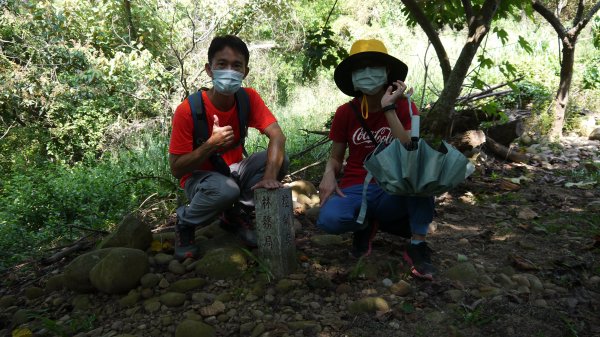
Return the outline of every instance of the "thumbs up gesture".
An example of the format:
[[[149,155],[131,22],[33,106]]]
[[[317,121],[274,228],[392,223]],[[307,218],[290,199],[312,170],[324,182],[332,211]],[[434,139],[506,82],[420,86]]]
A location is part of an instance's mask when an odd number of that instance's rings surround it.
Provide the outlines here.
[[[219,121],[218,116],[214,115],[214,120],[213,124],[212,133],[209,139],[210,142],[219,149],[226,148],[232,144],[234,139],[234,133],[232,127],[228,125],[222,127],[219,125]]]

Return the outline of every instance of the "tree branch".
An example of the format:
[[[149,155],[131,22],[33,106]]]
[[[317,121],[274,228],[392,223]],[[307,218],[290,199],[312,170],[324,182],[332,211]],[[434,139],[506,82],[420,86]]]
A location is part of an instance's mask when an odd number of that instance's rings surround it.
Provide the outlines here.
[[[566,35],[566,29],[561,23],[558,17],[557,17],[539,1],[535,1],[531,4],[535,11],[536,11],[550,23],[557,33],[560,39],[563,39]]]
[[[474,14],[471,2],[470,0],[461,0],[462,3],[465,11],[466,19],[467,24],[470,24],[470,22],[472,19],[474,15]]]
[[[403,3],[414,17],[416,21],[426,34],[434,47],[439,60],[444,82],[445,83],[450,76],[452,69],[447,53],[435,29],[415,0],[401,0]]]
[[[578,24],[582,24],[583,26],[587,25],[587,24],[592,18],[600,9],[600,1],[598,1],[590,10],[589,14]]]
[[[574,17],[572,25],[573,25],[573,27],[577,26],[581,20],[583,16],[584,8],[584,2],[583,0],[579,0],[575,17]]]

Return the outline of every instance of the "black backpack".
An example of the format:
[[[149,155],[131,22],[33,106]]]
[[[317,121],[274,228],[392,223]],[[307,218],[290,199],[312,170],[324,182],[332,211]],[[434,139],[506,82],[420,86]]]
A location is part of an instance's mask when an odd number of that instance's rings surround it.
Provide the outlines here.
[[[209,138],[207,121],[202,96],[202,89],[188,96],[188,102],[190,106],[194,127],[194,131],[193,148],[195,149],[202,144]],[[240,88],[235,94],[236,103],[240,130],[240,138],[239,145],[241,145],[244,156],[248,156],[247,152],[244,146],[246,137],[248,132],[248,128],[247,124],[250,108],[249,96],[243,88]],[[229,167],[225,162],[220,153],[215,153],[209,158],[217,172],[227,176],[231,174]]]

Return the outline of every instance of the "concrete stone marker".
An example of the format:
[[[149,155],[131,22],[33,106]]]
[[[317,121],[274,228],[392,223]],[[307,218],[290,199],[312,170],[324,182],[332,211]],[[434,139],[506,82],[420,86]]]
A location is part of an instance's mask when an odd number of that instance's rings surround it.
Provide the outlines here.
[[[258,243],[258,248],[260,257],[268,266],[273,276],[280,278],[292,273],[297,267],[297,260],[295,242],[295,235],[293,227],[292,198],[291,189],[287,187],[275,190],[259,189],[255,190],[254,197],[255,201],[256,221],[256,228]]]

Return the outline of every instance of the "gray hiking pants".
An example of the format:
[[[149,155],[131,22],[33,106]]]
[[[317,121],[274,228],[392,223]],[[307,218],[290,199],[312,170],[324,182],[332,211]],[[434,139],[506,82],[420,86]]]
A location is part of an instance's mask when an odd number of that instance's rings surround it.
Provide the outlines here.
[[[227,177],[217,172],[209,171],[197,171],[185,182],[184,191],[189,201],[188,205],[180,206],[176,211],[178,218],[179,226],[182,228],[208,225],[215,217],[226,211],[239,207],[249,210],[254,208],[253,192],[251,188],[263,178],[267,160],[267,151],[262,151],[253,154],[239,162],[230,165],[231,176]],[[286,157],[278,174],[277,180],[283,179],[290,161]]]

